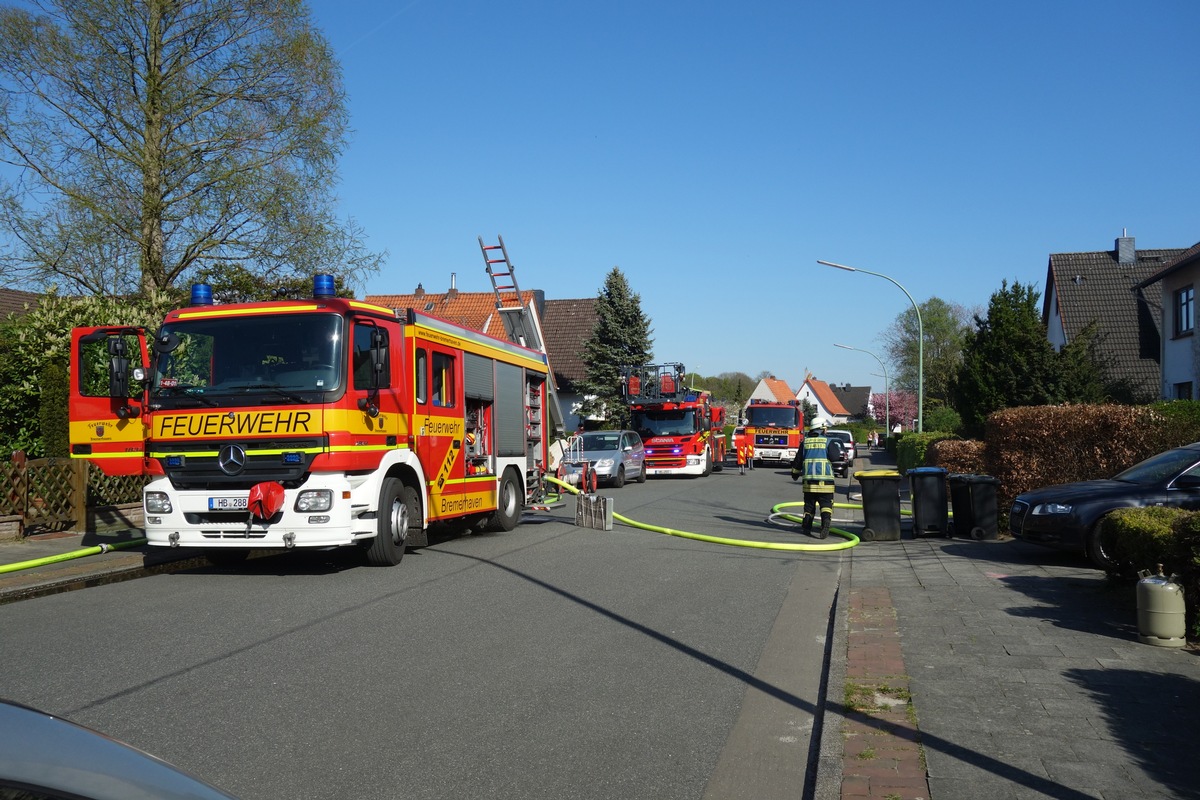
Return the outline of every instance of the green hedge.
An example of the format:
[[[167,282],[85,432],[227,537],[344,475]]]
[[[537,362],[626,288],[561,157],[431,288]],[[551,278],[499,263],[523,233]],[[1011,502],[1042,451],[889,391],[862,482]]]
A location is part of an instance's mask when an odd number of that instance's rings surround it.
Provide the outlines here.
[[[959,438],[954,434],[945,432],[910,432],[896,438],[895,455],[897,463],[897,469],[903,474],[913,468],[928,465],[927,453],[935,442]]]
[[[1200,512],[1160,507],[1118,509],[1103,518],[1101,534],[1110,546],[1115,560],[1125,566],[1113,572],[1112,577],[1130,579],[1145,569],[1156,574],[1160,564],[1164,575],[1174,575],[1184,589],[1186,626],[1189,640],[1200,640]]]

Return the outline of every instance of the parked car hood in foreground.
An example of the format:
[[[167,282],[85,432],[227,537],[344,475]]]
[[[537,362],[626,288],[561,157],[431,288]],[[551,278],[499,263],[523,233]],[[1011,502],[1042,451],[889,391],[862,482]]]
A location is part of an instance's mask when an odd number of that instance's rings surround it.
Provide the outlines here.
[[[162,760],[105,735],[50,714],[11,701],[0,699],[0,786],[21,786],[49,792],[49,796],[67,796],[100,800],[230,800],[229,795],[191,776]]]

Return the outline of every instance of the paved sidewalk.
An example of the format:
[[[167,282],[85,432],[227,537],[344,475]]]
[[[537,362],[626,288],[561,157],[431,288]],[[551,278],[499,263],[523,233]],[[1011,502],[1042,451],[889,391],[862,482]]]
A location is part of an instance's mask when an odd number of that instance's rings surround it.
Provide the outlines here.
[[[1196,727],[1200,714],[1200,652],[1141,644],[1137,637],[1135,585],[1111,582],[1080,558],[1005,539],[988,542],[941,538],[909,538],[896,542],[867,542],[849,551],[848,573],[839,589],[817,792],[818,798],[1069,798],[1200,798],[1200,759],[1196,754]],[[840,749],[841,781],[835,774]]]
[[[144,544],[129,545],[143,536],[140,530],[128,529],[105,533],[54,533],[36,534],[19,541],[0,541],[0,566],[43,560],[107,545],[104,552],[10,572],[0,572],[0,604],[71,590],[136,578],[166,570],[207,565],[200,552],[194,549],[150,547]]]

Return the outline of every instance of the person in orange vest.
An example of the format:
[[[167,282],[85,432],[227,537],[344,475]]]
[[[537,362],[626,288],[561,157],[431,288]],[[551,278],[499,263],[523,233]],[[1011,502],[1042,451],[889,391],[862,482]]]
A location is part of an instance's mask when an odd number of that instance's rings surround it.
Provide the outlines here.
[[[745,438],[747,449],[747,470],[754,470],[754,462],[755,452],[753,436],[747,435]]]
[[[748,456],[750,449],[744,437],[736,444],[736,453],[737,463],[739,466],[740,474],[744,475],[746,472]]]

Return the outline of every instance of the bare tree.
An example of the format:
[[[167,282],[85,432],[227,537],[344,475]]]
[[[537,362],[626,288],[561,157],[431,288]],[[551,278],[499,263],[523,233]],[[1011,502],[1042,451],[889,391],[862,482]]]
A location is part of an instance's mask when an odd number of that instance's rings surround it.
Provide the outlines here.
[[[233,266],[273,283],[325,270],[353,282],[378,269],[382,255],[368,251],[356,223],[335,216],[336,160],[345,144],[347,119],[340,68],[301,0],[34,0],[25,7],[0,7],[0,159],[13,167],[9,181],[0,180],[0,227],[10,242],[0,253],[0,270],[7,281],[98,294],[123,294],[167,289],[202,270]]]

